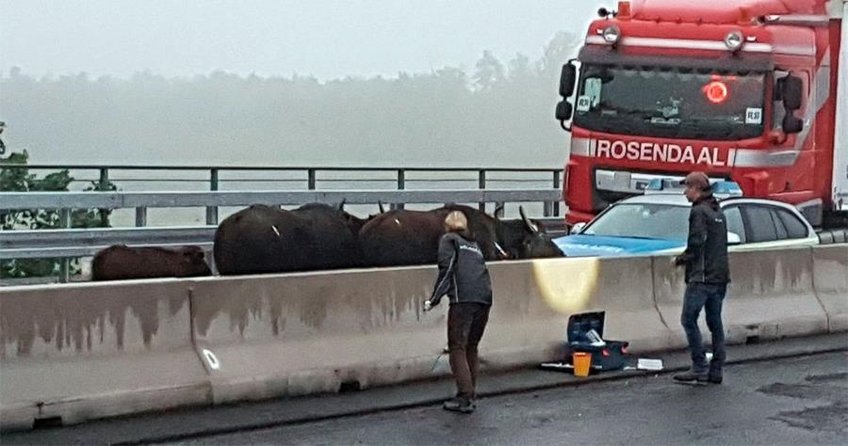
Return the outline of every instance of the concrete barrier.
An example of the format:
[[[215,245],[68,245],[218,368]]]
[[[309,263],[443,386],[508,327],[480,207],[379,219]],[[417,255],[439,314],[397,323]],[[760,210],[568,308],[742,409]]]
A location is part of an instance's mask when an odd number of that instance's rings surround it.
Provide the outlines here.
[[[842,244],[817,247],[813,249],[813,282],[818,297],[827,314],[829,332],[848,331],[848,245]]]
[[[32,425],[34,418],[62,417],[63,423],[172,406],[338,391],[347,385],[357,388],[408,381],[447,373],[447,367],[435,368],[446,342],[447,301],[426,315],[419,309],[432,290],[436,269],[431,266],[392,269],[114,283],[3,289],[3,427]],[[638,351],[663,348],[670,334],[652,305],[650,259],[555,259],[491,264],[496,303],[480,350],[484,369],[501,369],[560,359],[568,316],[574,312],[607,310],[607,337],[629,339]]]
[[[827,315],[817,299],[813,284],[813,258],[811,247],[730,253],[731,280],[723,310],[724,326],[728,343],[741,343],[751,338],[770,339],[827,332]],[[679,321],[684,290],[684,269],[672,266],[670,257],[655,257],[653,270],[657,304],[661,314],[675,332],[676,340],[671,347],[686,347],[685,335]],[[708,341],[708,332],[702,316],[701,329]]]
[[[56,285],[25,287],[8,287],[0,289],[0,407],[0,425],[1,429],[31,428],[37,422],[71,424],[89,419],[192,404],[209,403],[208,380],[190,341],[189,297],[185,281],[169,280],[106,284]]]
[[[420,309],[430,292],[437,272],[434,266],[271,275],[0,288],[0,366],[0,428],[32,427],[34,420],[61,417],[63,423],[169,407],[217,403],[353,389],[433,377],[447,373],[445,356],[447,301],[427,314]],[[669,349],[686,345],[679,318],[684,285],[681,268],[672,267],[669,257],[573,258],[491,263],[496,300],[480,350],[483,369],[504,369],[561,359],[568,316],[579,312],[605,310],[607,315],[605,338],[630,341],[633,352]],[[731,254],[732,282],[724,313],[729,342],[744,342],[748,337],[773,338],[846,329],[846,318],[846,247],[833,246]]]
[[[210,374],[215,403],[340,390],[344,387],[361,388],[430,377],[447,370],[433,370],[446,343],[447,302],[426,314],[419,310],[432,289],[437,269],[427,266],[402,268],[211,279],[197,282],[192,298],[196,345]],[[486,369],[501,369],[559,359],[566,335],[567,317],[574,312],[607,310],[607,338],[617,337],[631,341],[637,350],[664,349],[672,335],[654,308],[649,258],[624,259],[555,259],[491,264],[490,268],[495,288],[495,303],[481,348],[481,362]]]
[[[529,262],[533,269],[531,282],[519,287],[513,287],[505,298],[510,300],[510,295],[531,293],[532,298],[545,303],[561,315],[561,324],[556,327],[560,339],[565,340],[565,322],[570,314],[589,311],[606,311],[605,338],[631,341],[632,352],[657,350],[667,348],[674,336],[654,305],[654,288],[651,272],[653,259],[646,257],[623,257],[619,258],[573,258],[538,260]],[[499,291],[517,280],[511,280],[497,286]],[[496,280],[500,271],[494,269]],[[502,298],[497,305],[505,305]]]
[[[338,391],[343,383],[354,382],[363,387],[379,384],[398,382],[426,375],[444,344],[445,320],[437,311],[424,316],[420,309],[431,288],[435,269],[430,266],[373,271],[345,271],[212,279],[197,284],[192,300],[196,345],[210,374],[215,402]]]

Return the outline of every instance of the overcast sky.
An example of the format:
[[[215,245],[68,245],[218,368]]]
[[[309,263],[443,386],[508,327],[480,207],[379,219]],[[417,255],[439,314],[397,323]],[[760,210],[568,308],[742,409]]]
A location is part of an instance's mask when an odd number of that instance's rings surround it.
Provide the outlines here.
[[[425,72],[446,66],[457,67],[470,71],[484,50],[490,50],[504,62],[520,52],[534,61],[542,56],[542,48],[557,31],[568,31],[580,36],[599,5],[614,6],[614,1],[582,0],[137,0],[0,0],[0,71],[4,77],[14,65],[30,76],[54,76],[84,72],[94,76],[108,75],[122,77],[145,70],[170,77],[207,74],[215,70],[269,76],[313,75],[322,81],[347,76],[396,76],[398,72]]]

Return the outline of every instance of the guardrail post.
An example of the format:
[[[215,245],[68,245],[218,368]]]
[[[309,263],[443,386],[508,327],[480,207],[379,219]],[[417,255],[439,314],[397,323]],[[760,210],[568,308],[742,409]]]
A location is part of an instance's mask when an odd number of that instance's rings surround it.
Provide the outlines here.
[[[486,171],[482,169],[478,171],[478,188],[482,190],[486,188]],[[478,210],[485,212],[485,202],[478,202]]]
[[[211,206],[206,208],[206,225],[218,225],[218,206]],[[210,191],[217,191],[219,188],[219,169],[213,167],[210,171]]]
[[[99,178],[99,191],[106,191],[108,187],[109,183],[109,172],[108,168],[101,168]],[[108,227],[109,225],[107,209],[99,208],[100,220],[100,227]]]
[[[307,182],[307,189],[310,190],[315,190],[316,188],[316,169],[309,168],[307,172],[308,177]]]
[[[557,170],[553,172],[553,189],[559,189],[561,185],[561,180],[560,182],[561,175],[561,171]],[[560,205],[559,200],[553,203],[553,216],[560,216]]]
[[[147,225],[147,207],[136,207],[135,218],[135,227],[143,227]]]
[[[69,282],[70,278],[70,258],[66,257],[63,257],[60,262],[59,280],[61,283],[65,283]],[[71,228],[71,209],[65,208],[61,208],[59,214],[61,227],[66,228]]]
[[[397,169],[397,190],[405,190],[405,169]],[[393,203],[392,208],[401,210],[404,209],[404,203]]]

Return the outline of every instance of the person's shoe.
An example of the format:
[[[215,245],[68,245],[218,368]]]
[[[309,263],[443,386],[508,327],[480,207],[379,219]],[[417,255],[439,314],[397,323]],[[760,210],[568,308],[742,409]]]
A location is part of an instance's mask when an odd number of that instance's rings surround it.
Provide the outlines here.
[[[724,378],[720,375],[716,375],[710,374],[707,379],[709,383],[714,384],[722,384]]]
[[[458,410],[458,409],[461,404],[462,400],[463,399],[459,397],[455,397],[448,400],[444,401],[443,406],[444,409],[449,410]]]
[[[476,410],[476,403],[472,401],[468,400],[464,400],[460,405],[458,409],[459,412],[466,413],[470,414]]]
[[[476,409],[476,405],[469,400],[461,397],[456,397],[451,399],[444,402],[442,407],[446,410],[459,412],[464,413],[471,413]]]
[[[693,384],[700,383],[707,383],[709,378],[707,374],[701,374],[695,373],[691,371],[686,372],[674,375],[673,379],[677,382],[684,383],[689,383]]]

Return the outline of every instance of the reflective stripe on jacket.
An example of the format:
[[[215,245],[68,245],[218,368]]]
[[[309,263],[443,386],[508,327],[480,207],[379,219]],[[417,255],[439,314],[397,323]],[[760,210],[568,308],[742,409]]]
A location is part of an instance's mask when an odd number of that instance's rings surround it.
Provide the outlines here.
[[[433,292],[430,299],[433,306],[437,305],[442,296],[447,295],[451,304],[459,302],[474,302],[492,305],[492,290],[490,277],[483,254],[477,243],[456,233],[446,233],[440,239],[438,251],[438,264],[439,272]]]

